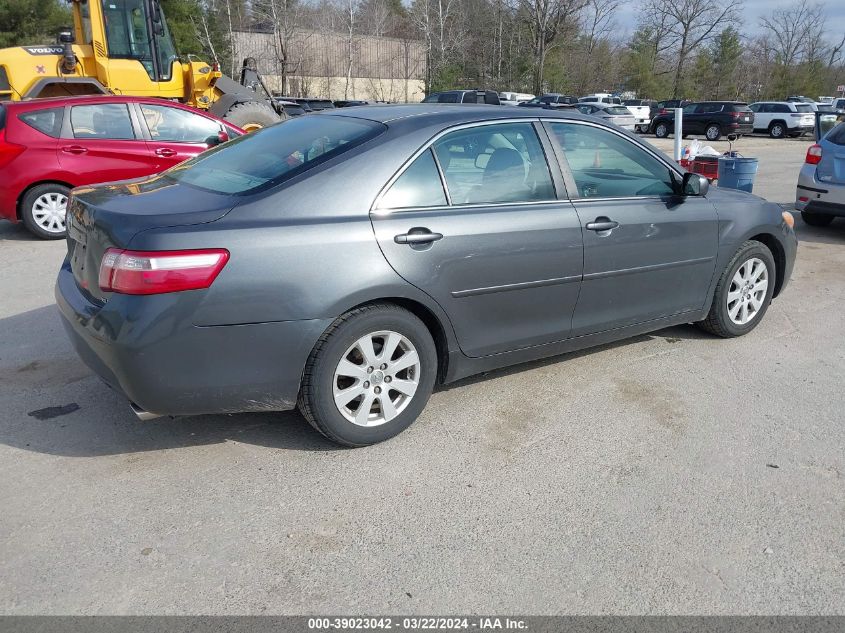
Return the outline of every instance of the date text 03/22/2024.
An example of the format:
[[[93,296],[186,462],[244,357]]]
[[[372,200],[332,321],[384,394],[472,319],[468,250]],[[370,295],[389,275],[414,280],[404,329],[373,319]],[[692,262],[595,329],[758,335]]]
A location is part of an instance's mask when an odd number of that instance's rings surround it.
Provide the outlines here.
[[[524,630],[528,629],[526,621],[518,618],[482,617],[407,617],[403,618],[387,617],[320,617],[308,619],[308,630],[388,630],[392,629],[408,631],[441,630]]]

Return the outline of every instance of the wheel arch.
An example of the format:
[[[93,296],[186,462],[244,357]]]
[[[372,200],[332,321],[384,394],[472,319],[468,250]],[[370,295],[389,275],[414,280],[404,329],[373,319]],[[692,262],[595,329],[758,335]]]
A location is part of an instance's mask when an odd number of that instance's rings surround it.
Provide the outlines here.
[[[61,179],[53,178],[42,180],[30,184],[19,193],[17,197],[15,206],[17,219],[19,222],[22,218],[22,201],[29,191],[38,186],[49,184],[58,184],[72,189],[76,186]]]
[[[769,233],[759,233],[746,239],[757,241],[765,245],[771,251],[775,261],[776,273],[775,287],[773,293],[773,298],[778,296],[783,285],[786,268],[786,255],[784,247],[778,239],[773,235]]]
[[[437,314],[431,307],[422,302],[412,298],[397,296],[386,296],[367,300],[351,306],[342,312],[344,314],[369,305],[389,303],[404,308],[419,318],[427,328],[433,339],[437,353],[438,361],[437,383],[443,383],[447,374],[451,346],[450,339],[451,324],[443,322],[449,318],[444,315]]]

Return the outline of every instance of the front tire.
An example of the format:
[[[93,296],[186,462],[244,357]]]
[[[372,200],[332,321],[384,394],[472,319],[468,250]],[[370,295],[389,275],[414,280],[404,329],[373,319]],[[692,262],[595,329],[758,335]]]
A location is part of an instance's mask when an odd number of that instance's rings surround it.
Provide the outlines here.
[[[803,211],[801,212],[802,220],[808,225],[818,227],[825,227],[830,225],[834,219],[833,215]]]
[[[42,239],[60,239],[66,237],[66,229],[65,220],[70,188],[57,183],[46,183],[32,188],[23,197],[21,201],[21,219],[27,229],[34,235]]]
[[[329,439],[344,446],[357,447],[378,443],[396,436],[413,423],[425,407],[435,383],[438,364],[437,352],[431,335],[423,322],[411,312],[391,304],[373,304],[352,310],[335,321],[318,341],[305,367],[299,399],[299,408],[311,425]]]
[[[753,330],[761,321],[769,306],[774,290],[776,278],[776,266],[771,252],[764,244],[750,239],[742,245],[723,272],[717,285],[710,310],[706,319],[698,323],[701,328],[717,336],[725,338],[741,336]]]
[[[720,126],[717,124],[710,124],[705,130],[705,136],[708,141],[717,141],[721,138],[722,134]]]

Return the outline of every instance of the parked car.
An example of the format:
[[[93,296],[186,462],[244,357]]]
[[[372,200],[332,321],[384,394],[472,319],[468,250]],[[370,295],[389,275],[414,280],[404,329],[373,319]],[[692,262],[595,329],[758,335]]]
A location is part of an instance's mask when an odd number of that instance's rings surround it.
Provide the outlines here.
[[[621,99],[608,93],[595,93],[597,94],[588,95],[578,99],[578,103],[600,103],[621,105]]]
[[[303,105],[290,101],[283,99],[285,98],[276,97],[275,99],[282,107],[285,113],[289,117],[301,116],[312,111],[307,105]]]
[[[718,141],[723,135],[732,134],[742,135],[752,133],[754,125],[754,114],[745,103],[737,102],[712,102],[689,103],[683,107],[683,136],[704,134],[708,141]],[[669,110],[664,114],[659,114],[652,123],[655,135],[659,138],[665,138],[674,132],[674,110]]]
[[[795,208],[801,212],[803,220],[808,224],[814,226],[827,226],[837,217],[845,217],[845,122],[841,122],[808,149],[805,162],[800,171],[797,186]]]
[[[636,119],[629,110],[624,106],[599,102],[594,103],[579,103],[575,108],[582,113],[603,119],[609,122],[631,131],[635,131]]]
[[[364,105],[368,105],[370,102],[363,100],[342,100],[338,101],[333,101],[335,108],[352,107]]]
[[[772,138],[782,138],[786,136],[799,136],[813,131],[815,122],[814,111],[810,104],[799,102],[757,102],[749,105],[749,109],[754,112],[754,132],[767,132]]]
[[[558,93],[547,93],[526,102],[519,103],[519,106],[528,107],[540,107],[548,109],[550,108],[565,107],[578,104],[578,99],[573,96],[565,95]]]
[[[449,91],[432,93],[425,98],[421,103],[452,103],[501,105],[498,93],[494,91],[474,90],[453,90]]]
[[[78,186],[145,176],[164,170],[232,137],[239,136],[245,131],[207,113],[164,99],[103,95],[0,102],[0,218],[14,222],[21,221],[32,234],[43,239],[57,239],[65,236],[65,210],[70,189]]]
[[[641,133],[647,133],[650,131],[651,121],[658,109],[655,101],[643,99],[629,99],[623,101],[622,105],[626,107],[636,119],[636,123],[635,130]]]
[[[705,178],[682,170],[659,151],[599,119],[564,110],[537,111],[481,106],[454,108],[401,105],[362,107],[291,119],[235,140],[164,173],[133,184],[94,187],[74,192],[68,218],[68,253],[57,278],[56,297],[64,326],[81,358],[112,387],[124,393],[140,416],[283,410],[298,406],[313,426],[335,442],[356,447],[388,439],[408,427],[423,410],[434,386],[496,368],[575,350],[682,323],[696,322],[719,337],[741,336],[753,330],[790,278],[797,246],[790,215],[775,204],[737,190],[709,189]]]
[[[505,92],[500,92],[499,95],[501,105],[510,105],[515,106],[528,101],[534,99],[534,95],[525,93]]]

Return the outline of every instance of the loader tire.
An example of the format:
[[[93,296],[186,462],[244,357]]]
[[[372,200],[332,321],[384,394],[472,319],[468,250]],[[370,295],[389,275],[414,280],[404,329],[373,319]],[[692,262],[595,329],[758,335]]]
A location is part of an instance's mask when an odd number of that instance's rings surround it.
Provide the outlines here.
[[[249,132],[277,123],[282,118],[268,104],[255,101],[236,103],[229,109],[223,117],[225,120]]]

